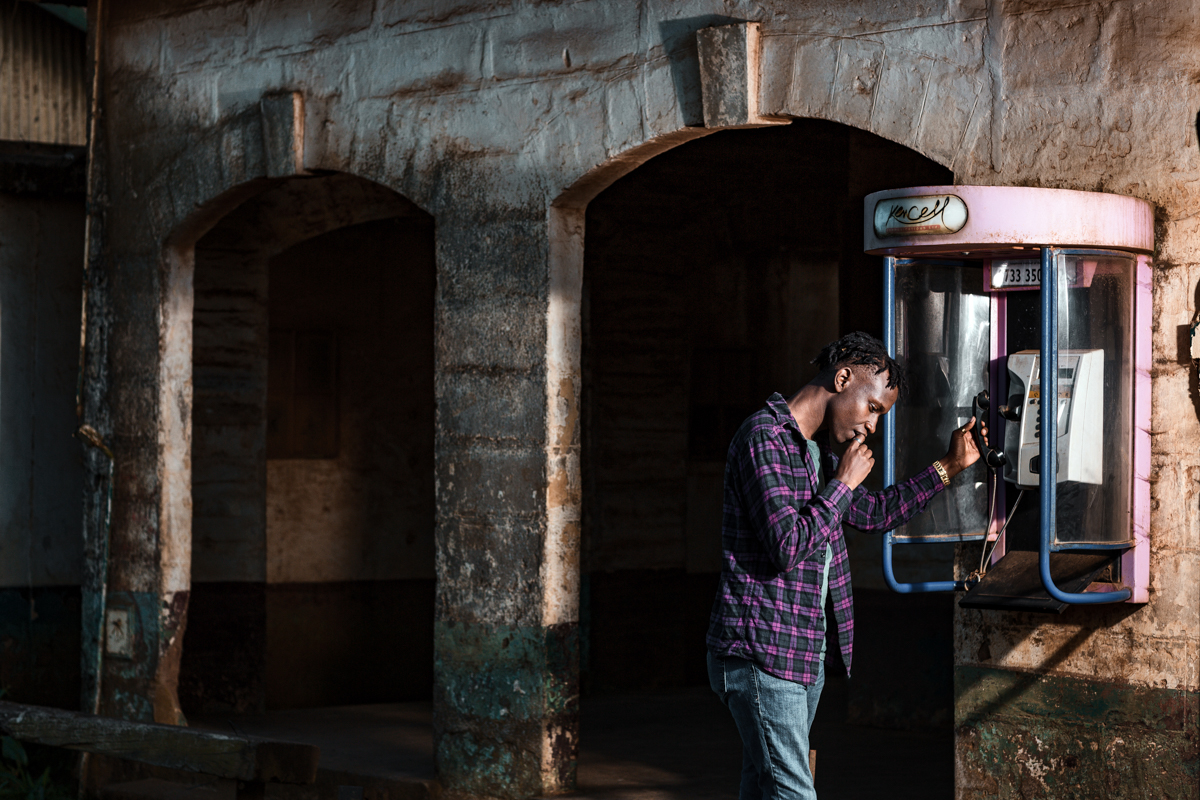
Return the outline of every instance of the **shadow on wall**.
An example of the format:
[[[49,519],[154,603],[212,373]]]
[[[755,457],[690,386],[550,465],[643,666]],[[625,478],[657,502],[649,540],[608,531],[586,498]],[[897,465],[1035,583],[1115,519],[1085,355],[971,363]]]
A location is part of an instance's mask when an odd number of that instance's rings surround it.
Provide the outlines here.
[[[975,711],[980,717],[987,718],[1006,708],[1019,699],[1027,690],[1041,679],[1043,673],[1049,672],[1065,661],[1086,642],[1093,632],[1092,628],[1082,628],[1043,661],[1040,666],[1041,672],[1028,672],[1014,673],[1017,677],[1014,683],[998,694],[990,698]],[[955,699],[975,689],[977,681],[964,680],[960,677],[955,686]],[[989,657],[1002,654],[992,654],[987,651]],[[1028,633],[1034,632],[1032,627]],[[987,650],[987,644],[982,649]]]
[[[976,654],[977,664],[984,667],[1000,666],[1012,648],[992,650],[993,641],[989,634],[991,628],[1005,625],[1006,637],[1011,637],[1014,622],[1024,632],[1015,643],[1019,643],[1037,635],[1043,623],[1050,619],[1056,619],[1060,624],[1078,626],[1078,630],[1040,663],[1037,672],[1013,672],[1014,682],[1003,692],[994,696],[973,712],[985,717],[1006,709],[1028,689],[1067,660],[1084,645],[1097,630],[1116,626],[1129,617],[1143,610],[1144,606],[1123,603],[1104,606],[1070,606],[1060,616],[1052,617],[1042,614],[971,610],[961,610],[965,616],[979,615],[979,622],[963,624],[964,628],[981,631],[982,642]],[[955,694],[956,699],[976,689],[975,681],[961,673],[956,677]],[[1113,658],[1120,658],[1122,654],[1114,653]]]
[[[270,261],[270,365],[267,419],[267,707],[280,708],[429,699],[433,685],[434,549],[434,268],[432,219],[418,216],[371,222],[334,231],[285,251]]]
[[[1180,337],[1179,358],[1181,362],[1186,364],[1190,362],[1191,372],[1189,383],[1189,388],[1198,419],[1200,419],[1200,359],[1196,359],[1197,349],[1196,339],[1200,336],[1200,281],[1194,291],[1193,306],[1195,312],[1190,326],[1181,326]],[[1197,111],[1195,125],[1197,148],[1200,149],[1200,111]],[[1186,329],[1186,341],[1184,337]]]

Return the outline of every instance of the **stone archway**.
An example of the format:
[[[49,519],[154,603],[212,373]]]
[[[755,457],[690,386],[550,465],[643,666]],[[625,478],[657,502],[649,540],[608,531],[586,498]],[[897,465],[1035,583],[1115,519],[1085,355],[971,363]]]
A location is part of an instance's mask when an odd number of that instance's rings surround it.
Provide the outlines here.
[[[297,92],[269,96],[200,133],[190,147],[162,163],[136,188],[109,205],[92,236],[112,240],[112,251],[89,264],[82,386],[82,420],[109,449],[91,448],[85,459],[83,617],[83,678],[85,704],[113,716],[174,724],[182,721],[176,689],[189,596],[191,561],[191,483],[192,333],[194,244],[223,216],[284,178],[304,174],[304,119],[302,98]],[[117,606],[134,630],[132,652],[109,653],[103,634]]]
[[[608,158],[577,176],[553,201],[548,215],[550,292],[547,318],[548,486],[564,488],[550,493],[546,568],[553,574],[569,574],[572,563],[570,521],[579,519],[579,489],[568,490],[577,471],[580,326],[585,213],[588,203],[600,192],[647,161],[678,146],[721,130],[788,124],[794,118],[816,118],[851,126],[891,140],[957,173],[964,162],[982,158],[990,137],[985,125],[990,114],[988,88],[979,76],[982,66],[963,66],[937,54],[898,45],[886,35],[852,38],[806,33],[773,33],[761,36],[759,23],[746,22],[697,31],[705,125],[660,135]],[[559,608],[551,616],[573,619],[569,595],[578,585],[558,581],[546,608]]]
[[[344,173],[285,179],[223,216],[194,246],[193,397],[191,440],[192,560],[188,631],[181,669],[181,703],[188,714],[259,711],[268,708],[427,698],[432,681],[433,511],[433,218],[386,187]],[[367,621],[382,615],[409,633],[410,654],[368,659],[353,658],[372,644],[353,641]],[[380,683],[386,663],[395,673],[390,690]],[[330,669],[351,677],[330,682]]]
[[[902,145],[908,152],[949,168],[975,157],[985,136],[986,91],[971,70],[930,55],[875,42],[806,35],[759,36],[757,24],[747,23],[698,32],[706,126],[684,129],[655,138],[612,157],[582,174],[555,199],[549,211],[550,249],[547,348],[547,528],[543,565],[545,624],[578,623],[583,485],[581,480],[582,314],[587,206],[598,194],[654,157],[717,131],[785,125],[797,118],[815,118],[843,124]],[[555,763],[543,761],[544,774],[552,771]],[[944,119],[937,119],[936,108],[944,109]]]
[[[114,505],[114,585],[144,600],[154,632],[146,658],[107,671],[123,697],[153,698],[172,684],[179,653],[172,651],[187,602],[191,533],[190,458],[192,245],[232,208],[284,179],[299,176],[317,165],[305,156],[304,106],[298,94],[272,95],[188,136],[185,150],[163,161],[120,201],[120,270],[110,270],[120,281],[97,289],[92,301],[88,419],[104,435],[121,439]],[[684,127],[674,102],[661,93],[620,107],[622,131],[642,131],[646,141],[572,168],[564,180],[550,162],[542,167],[563,190],[553,191],[544,235],[527,236],[523,227],[537,227],[544,197],[523,201],[528,220],[504,220],[495,231],[519,230],[525,250],[508,241],[487,253],[514,261],[548,258],[546,287],[530,280],[527,307],[546,310],[544,337],[540,322],[520,330],[545,350],[526,367],[523,354],[513,362],[536,379],[545,402],[544,435],[531,458],[544,464],[545,495],[532,493],[543,508],[527,511],[546,532],[539,542],[540,622],[548,629],[568,628],[577,620],[579,488],[578,480],[579,310],[583,254],[583,213],[589,199],[625,172],[673,146],[727,127],[778,123],[791,116],[821,116],[858,125],[859,105],[802,108],[796,76],[811,75],[799,54],[814,37],[788,34],[763,38],[759,47],[748,47],[750,26],[736,26],[744,46],[718,68],[702,72],[705,99],[737,95],[743,102],[708,120],[708,127]],[[427,164],[421,181],[438,182],[439,230],[451,232],[439,242],[439,254],[464,270],[478,266],[468,251],[491,243],[473,214],[488,203],[466,201],[459,210],[447,199],[456,188]],[[562,709],[547,709],[540,734],[511,734],[540,766],[540,787],[567,787],[574,736],[567,694]],[[466,331],[444,347],[446,368],[494,374],[468,340],[486,329],[472,320],[487,283],[479,283],[458,296],[458,305],[439,315],[444,330]],[[810,73],[824,77],[831,97],[845,85],[858,92],[849,68],[856,50],[835,37],[818,37],[838,53],[831,63]],[[87,515],[90,542],[101,540],[104,465],[93,459]],[[472,418],[469,427],[446,437],[445,460],[451,467],[473,434],[490,435],[491,426]],[[111,713],[171,720],[170,696],[158,716],[148,702],[127,708],[109,692]],[[930,102],[932,77],[919,98],[895,91],[896,108]],[[447,608],[474,602],[467,591],[446,591]],[[462,618],[492,621],[505,615],[463,613]],[[120,342],[121,354],[110,359],[105,350],[109,341]],[[882,94],[872,88],[871,109],[881,109]],[[917,137],[932,140],[923,123],[915,127]],[[456,519],[447,522],[447,530],[468,530]],[[458,503],[462,494],[445,490],[449,504]],[[104,373],[110,360],[119,366],[120,375]],[[883,120],[867,113],[865,125],[875,126]],[[464,770],[485,771],[468,763],[472,751],[467,750]],[[968,116],[971,131],[980,125],[981,116]],[[570,673],[569,656],[554,668]],[[447,646],[446,663],[454,662],[455,650]],[[674,128],[659,137],[646,133]],[[751,92],[752,76],[762,85]]]
[[[83,386],[83,419],[116,454],[111,463],[96,449],[88,451],[85,470],[83,618],[84,686],[99,697],[100,711],[114,716],[174,723],[182,720],[176,691],[189,602],[192,565],[192,499],[193,315],[196,244],[219,223],[255,201],[279,204],[256,232],[268,249],[329,231],[420,210],[385,187],[360,178],[313,169],[306,161],[306,116],[303,96],[297,92],[272,92],[190,135],[186,146],[155,165],[108,207],[103,225],[113,251],[92,265],[87,298],[87,331]],[[102,632],[110,608],[120,607],[136,626],[136,650],[118,657],[106,652]]]

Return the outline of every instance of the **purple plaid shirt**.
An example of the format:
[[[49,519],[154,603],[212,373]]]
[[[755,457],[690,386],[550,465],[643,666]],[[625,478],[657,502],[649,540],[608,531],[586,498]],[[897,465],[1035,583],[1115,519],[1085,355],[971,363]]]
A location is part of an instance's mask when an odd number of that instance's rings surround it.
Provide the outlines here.
[[[932,465],[909,480],[874,494],[833,480],[817,495],[817,465],[809,460],[806,441],[781,394],[774,393],[765,407],[742,423],[729,448],[725,473],[722,533],[723,565],[707,637],[707,648],[717,656],[737,656],[754,662],[770,675],[807,685],[816,682],[826,627],[820,594],[826,545],[833,547],[829,580],[843,661],[850,670],[853,634],[853,605],[848,558],[842,527],[844,523],[866,531],[894,530],[920,512],[944,486]],[[818,441],[827,475],[833,475],[838,464],[826,441]]]

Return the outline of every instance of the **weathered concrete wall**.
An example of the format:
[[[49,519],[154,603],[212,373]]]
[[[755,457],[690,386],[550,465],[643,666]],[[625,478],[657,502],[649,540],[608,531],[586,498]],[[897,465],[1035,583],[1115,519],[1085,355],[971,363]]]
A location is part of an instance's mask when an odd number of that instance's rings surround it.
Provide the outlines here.
[[[838,317],[821,313],[838,304],[838,264],[843,243],[840,214],[828,225],[808,211],[845,185],[846,137],[835,125],[810,124],[770,130],[724,132],[673,150],[616,183],[589,205],[585,279],[584,397],[585,401],[586,570],[673,569],[714,573],[719,571],[720,488],[727,445],[738,425],[776,390],[789,395],[816,371],[810,362],[822,345],[838,336]],[[714,491],[718,500],[697,508]],[[769,179],[758,169],[771,164]]]
[[[346,227],[295,246],[270,260],[270,324],[273,333],[332,332],[337,345],[337,453],[335,458],[268,458],[266,482],[267,605],[266,610],[266,707],[285,708],[430,699],[433,688],[434,516],[434,234],[432,220],[421,214]]]
[[[195,248],[192,357],[193,391],[191,459],[192,470],[191,581],[265,581],[265,413],[267,392],[268,280],[265,233],[252,215],[262,201],[260,197],[233,212],[198,242]]]
[[[186,376],[174,360],[184,343],[191,241],[240,194],[298,165],[359,175],[388,186],[432,213],[437,223],[437,692],[435,698],[438,762],[444,781],[456,788],[522,796],[569,785],[572,768],[578,506],[578,303],[586,232],[581,210],[596,192],[658,152],[702,133],[701,79],[692,43],[696,28],[741,19],[761,20],[761,116],[823,118],[861,128],[907,146],[952,170],[957,181],[1104,189],[1148,198],[1159,207],[1155,406],[1156,495],[1152,602],[1122,619],[1086,614],[1051,622],[1009,615],[958,614],[958,664],[1106,679],[1117,693],[1157,685],[1197,698],[1197,541],[1194,496],[1198,424],[1177,329],[1194,311],[1200,233],[1191,210],[1197,201],[1197,22],[1190,4],[969,2],[919,9],[882,3],[608,3],[595,1],[560,6],[366,3],[310,9],[269,3],[123,6],[113,10],[107,60],[106,135],[114,144],[108,164],[108,318],[96,323],[107,348],[107,389],[92,412],[119,446],[114,586],[154,596],[156,609],[186,588],[178,579],[186,533],[176,521],[188,499],[172,483],[188,434],[175,420],[191,401]],[[1068,729],[1104,750],[1109,741],[1099,716],[1080,722],[1043,711],[1021,717],[999,745],[1011,765],[1025,738]],[[974,744],[979,725],[960,699],[960,795],[993,796],[985,781],[989,767]],[[1195,787],[1186,729],[1161,728],[1174,747],[1160,752],[1155,787]],[[264,94],[300,91],[304,110],[287,137],[262,120]],[[147,699],[155,695],[153,657],[122,688]],[[1025,760],[1028,773],[1066,769],[1054,762]],[[1146,743],[1161,730],[1139,721]]]
[[[1122,4],[1073,9],[1023,4],[989,16],[989,51],[1004,55],[988,65],[995,99],[988,170],[981,164],[959,174],[957,179],[1111,191],[1145,198],[1157,205],[1158,233],[1155,260],[1151,600],[1146,606],[1094,610],[1072,609],[1058,619],[1019,614],[959,611],[956,616],[956,701],[959,794],[962,798],[1036,796],[1136,796],[1140,790],[1166,798],[1196,794],[1200,673],[1200,595],[1196,493],[1200,415],[1188,386],[1196,372],[1182,350],[1179,330],[1195,316],[1200,238],[1192,210],[1200,192],[1200,151],[1197,147],[1196,110],[1200,107],[1198,21],[1187,4],[1150,7]],[[1178,94],[1169,110],[1153,98],[1160,90]]]
[[[384,270],[380,258],[402,260],[400,253],[380,254],[369,230],[354,231],[373,220],[403,219],[418,227],[430,225],[420,210],[382,186],[340,176],[292,180],[241,205],[195,244],[193,380],[195,396],[192,412],[193,580],[201,581],[321,580],[302,570],[327,559],[328,553],[296,553],[295,575],[278,562],[293,543],[283,541],[275,547],[275,560],[269,558],[267,415],[270,329],[315,326],[330,331],[368,326],[370,302],[378,319],[389,294],[387,288],[354,271]],[[413,257],[424,262],[410,301],[425,300],[425,326],[407,337],[404,330],[346,331],[343,378],[347,454],[364,449],[362,429],[381,412],[360,402],[367,393],[377,405],[383,401],[359,387],[374,365],[360,363],[378,338],[402,348],[402,358],[431,360],[431,329],[431,230],[407,245],[419,249]],[[391,429],[402,454],[411,437],[432,437],[431,388],[424,399],[428,425],[401,423]],[[348,455],[340,471],[379,471],[376,465]],[[288,267],[288,258],[310,259],[302,276]],[[322,317],[312,311],[318,296],[330,313]],[[340,234],[347,238],[336,253],[329,251]],[[385,567],[376,577],[404,577]],[[426,362],[421,371],[431,383],[433,367]],[[432,508],[422,511],[432,527]],[[348,572],[324,578],[350,579]],[[389,243],[399,247],[407,242],[392,238]],[[403,372],[409,365],[402,361],[395,366]]]

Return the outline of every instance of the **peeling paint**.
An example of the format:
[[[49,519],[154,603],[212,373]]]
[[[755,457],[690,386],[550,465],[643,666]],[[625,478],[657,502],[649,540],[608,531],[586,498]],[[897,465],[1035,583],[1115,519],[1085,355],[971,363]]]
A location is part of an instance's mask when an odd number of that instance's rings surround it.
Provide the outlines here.
[[[439,773],[470,791],[487,792],[502,797],[520,797],[535,793],[555,793],[573,788],[578,724],[578,626],[573,624],[550,627],[502,627],[442,622],[435,624],[435,698],[444,712],[435,722],[435,751]]]
[[[1200,769],[1200,692],[1142,688],[1119,684],[975,667],[958,667],[956,671],[956,748],[958,752],[960,797],[969,800],[986,797],[1001,800],[1032,797],[1077,798],[1111,797],[1120,800],[1145,797],[1144,790],[1152,785],[1155,797],[1180,798],[1192,796]]]

